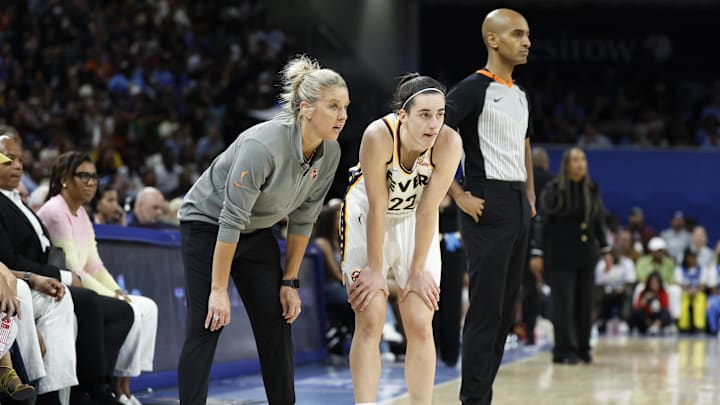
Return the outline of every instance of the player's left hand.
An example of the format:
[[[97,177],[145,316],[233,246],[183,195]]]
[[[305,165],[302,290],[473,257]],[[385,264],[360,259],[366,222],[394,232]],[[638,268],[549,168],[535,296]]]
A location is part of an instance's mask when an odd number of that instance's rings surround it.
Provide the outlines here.
[[[534,218],[537,214],[536,207],[534,202],[531,202],[530,204],[531,214],[531,218]]]
[[[283,311],[283,317],[288,324],[292,324],[299,316],[301,312],[301,300],[298,293],[298,290],[294,288],[286,286],[282,286],[280,289],[280,300]]]
[[[440,310],[438,304],[440,297],[440,290],[438,286],[430,273],[426,271],[419,272],[411,271],[406,288],[401,290],[399,300],[401,302],[405,300],[410,292],[413,292],[419,295],[430,309],[434,311]]]

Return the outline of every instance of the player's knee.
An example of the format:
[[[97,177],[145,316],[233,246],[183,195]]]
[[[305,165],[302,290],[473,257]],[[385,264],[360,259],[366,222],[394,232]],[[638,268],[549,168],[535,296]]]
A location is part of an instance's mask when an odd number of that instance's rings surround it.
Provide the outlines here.
[[[384,324],[383,312],[372,310],[368,307],[362,312],[356,310],[356,329],[355,333],[360,335],[361,337],[369,339],[380,339]]]
[[[403,326],[405,334],[409,339],[433,339],[432,321],[427,319],[426,317],[415,314],[412,314],[408,316],[403,316]]]

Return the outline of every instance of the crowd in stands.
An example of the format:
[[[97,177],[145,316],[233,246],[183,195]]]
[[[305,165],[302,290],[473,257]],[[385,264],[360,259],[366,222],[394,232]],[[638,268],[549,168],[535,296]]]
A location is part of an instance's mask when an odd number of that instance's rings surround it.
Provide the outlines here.
[[[669,77],[665,80],[625,80],[620,70],[608,67],[603,75],[597,77],[589,84],[587,78],[565,78],[553,69],[532,70],[523,73],[523,83],[530,91],[534,130],[533,139],[536,143],[576,144],[585,149],[597,149],[618,147],[635,148],[662,148],[673,147],[720,152],[720,81],[711,82],[710,85],[685,79],[677,81]]]
[[[613,242],[614,265],[608,273],[600,263],[596,270],[597,300],[597,317],[600,331],[606,331],[608,323],[630,331],[649,332],[654,334],[677,331],[717,334],[718,314],[714,306],[718,299],[717,293],[720,280],[720,241],[711,249],[705,228],[694,221],[687,221],[682,211],[677,211],[670,220],[667,228],[659,232],[644,224],[642,208],[636,207],[631,210],[625,227],[608,227],[608,234]]]
[[[72,151],[87,151],[97,171],[97,193],[84,207],[92,223],[164,229],[177,229],[176,212],[183,195],[217,154],[242,130],[259,121],[251,112],[273,107],[277,100],[277,73],[289,54],[293,41],[271,22],[258,0],[236,2],[173,0],[121,1],[4,0],[0,7],[0,133],[21,138],[23,174],[17,193],[34,212],[42,209],[50,192],[50,174],[60,155]],[[720,245],[710,248],[704,228],[677,212],[668,228],[659,233],[644,224],[641,208],[633,209],[623,227],[615,216],[608,221],[608,232],[613,245],[614,267],[607,273],[600,265],[596,271],[598,324],[601,330],[613,329],[619,321],[642,333],[660,333],[674,325],[682,331],[699,330],[717,334],[720,317]],[[583,148],[638,147],[688,147],[720,152],[720,81],[707,89],[658,83],[646,89],[605,85],[601,80],[596,88],[578,88],[570,92],[556,76],[531,79],[534,142],[577,144]],[[330,200],[318,223],[314,241],[327,255],[326,297],[331,306],[331,341],[336,351],[343,354],[355,324],[337,268],[340,252],[337,237],[338,200]],[[402,326],[390,305],[384,335],[387,342],[402,343]],[[9,394],[27,389],[13,378]],[[131,396],[126,387],[117,386],[115,394]],[[0,360],[0,377],[7,366]]]
[[[58,154],[70,150],[90,151],[103,183],[112,183],[121,205],[145,186],[157,187],[169,201],[182,195],[217,153],[242,130],[258,121],[251,112],[271,108],[277,103],[277,73],[293,46],[292,39],[273,24],[258,0],[247,0],[235,3],[156,0],[148,1],[32,1],[10,0],[0,4],[0,122],[14,126],[23,139],[28,174],[23,182],[29,194],[48,177],[48,166]],[[621,82],[611,70],[592,86],[570,86],[550,69],[525,79],[532,92],[534,142],[577,144],[585,149],[619,146],[678,146],[720,151],[720,82],[710,86],[641,82],[637,84]]]
[[[37,257],[30,261],[10,243],[3,247],[2,261],[16,271],[18,292],[0,291],[2,303],[18,294],[29,315],[18,333],[20,368],[16,373],[8,353],[0,363],[0,394],[20,401],[36,390],[39,403],[135,404],[140,402],[129,390],[130,379],[152,368],[158,308],[150,299],[125,293],[103,266],[97,254],[91,222],[163,229],[177,229],[176,212],[181,198],[199,174],[237,133],[258,121],[250,111],[271,108],[278,99],[274,79],[287,55],[288,37],[271,25],[259,2],[122,1],[9,1],[0,3],[0,125],[3,148],[15,141],[9,160],[3,159],[4,186],[23,178],[6,191],[11,204],[31,208],[17,210],[33,224],[26,236],[39,239]],[[90,324],[87,311],[98,311],[98,305],[81,305],[75,290],[72,295],[79,326],[77,344],[84,352],[72,350],[74,338],[56,329],[65,327],[72,334],[73,303],[67,298],[48,307],[67,288],[79,288],[107,296],[127,307],[115,313],[118,328],[106,320],[105,338],[94,323],[92,337],[84,331]],[[88,152],[82,174],[65,172],[61,186],[50,180],[59,160],[77,151]],[[65,268],[45,262],[50,244],[65,250]],[[35,267],[60,274],[66,267],[72,281],[63,287],[52,278],[32,271]],[[93,355],[87,338],[94,339],[92,346],[108,353]],[[85,194],[92,187],[99,189],[96,198]],[[81,244],[69,235],[84,235]],[[8,338],[3,353],[14,343]],[[75,194],[66,194],[68,183]]]
[[[251,110],[262,110],[273,106],[277,99],[276,75],[288,53],[289,38],[272,24],[258,1],[250,0],[232,3],[213,1],[200,2],[159,0],[149,1],[9,1],[0,3],[0,122],[14,127],[23,139],[27,175],[23,182],[30,194],[49,176],[49,166],[59,154],[71,150],[89,151],[103,183],[111,183],[122,201],[146,186],[157,187],[168,200],[182,196],[203,169],[242,130],[258,121],[249,115]]]

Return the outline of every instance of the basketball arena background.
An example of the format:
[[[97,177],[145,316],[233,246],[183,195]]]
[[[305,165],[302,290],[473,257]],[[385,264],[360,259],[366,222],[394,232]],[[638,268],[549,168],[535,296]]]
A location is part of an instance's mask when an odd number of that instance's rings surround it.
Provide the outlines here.
[[[347,168],[357,162],[357,151],[363,128],[373,119],[385,113],[398,75],[414,71],[437,77],[449,86],[484,65],[486,54],[479,30],[485,13],[497,7],[510,7],[522,12],[530,24],[532,45],[528,64],[517,68],[514,77],[546,111],[535,111],[533,142],[548,147],[553,170],[557,170],[561,152],[573,141],[552,118],[569,96],[585,106],[584,114],[598,102],[610,111],[615,103],[628,103],[631,116],[614,117],[633,124],[665,122],[662,133],[641,140],[618,138],[612,148],[587,150],[590,172],[601,188],[607,208],[624,224],[632,207],[643,207],[646,222],[658,231],[666,227],[677,209],[706,226],[711,246],[720,238],[720,147],[703,149],[695,136],[706,109],[720,117],[720,106],[713,112],[713,97],[720,93],[716,24],[720,15],[720,4],[713,0],[584,0],[490,1],[372,0],[238,0],[220,4],[259,4],[266,9],[270,20],[292,40],[285,54],[306,53],[318,59],[322,65],[335,69],[347,79],[352,103],[348,122],[340,138],[344,154],[329,198],[343,195]],[[177,233],[99,226],[100,252],[107,265],[128,288],[155,298],[160,310],[159,331],[154,372],[134,381],[135,387],[172,385],[185,323],[183,278]],[[223,335],[216,356],[215,377],[258,370],[254,341],[241,303],[233,289],[233,320]],[[316,287],[303,289],[306,309],[293,330],[299,363],[325,357],[323,300]],[[323,274],[318,251],[311,246],[301,272],[304,286],[318,287]],[[253,112],[258,120],[273,110]]]

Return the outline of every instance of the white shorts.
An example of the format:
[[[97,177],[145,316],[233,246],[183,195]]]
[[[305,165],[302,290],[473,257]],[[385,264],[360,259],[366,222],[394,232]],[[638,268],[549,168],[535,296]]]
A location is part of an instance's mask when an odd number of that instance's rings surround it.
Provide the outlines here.
[[[343,259],[341,267],[347,287],[355,280],[361,269],[366,268],[368,264],[366,227],[367,223],[367,197],[362,193],[352,192],[346,196],[342,211],[341,230],[343,245]],[[406,287],[414,250],[415,238],[415,214],[398,218],[386,216],[383,255],[383,272],[386,280],[390,270],[401,289]],[[438,229],[437,224],[426,262],[425,271],[430,272],[438,287],[440,282],[441,268],[441,259]]]

